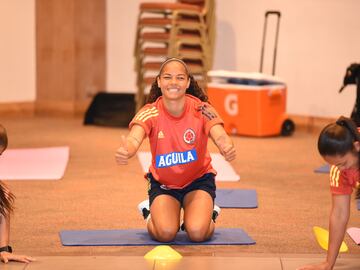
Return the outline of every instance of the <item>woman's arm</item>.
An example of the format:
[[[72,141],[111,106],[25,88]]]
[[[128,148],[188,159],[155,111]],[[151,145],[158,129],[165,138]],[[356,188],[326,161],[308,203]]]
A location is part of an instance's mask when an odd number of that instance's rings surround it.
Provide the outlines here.
[[[127,137],[123,136],[121,136],[121,142],[120,146],[117,150],[115,156],[116,162],[120,165],[125,165],[128,163],[128,159],[135,155],[146,135],[144,128],[139,125],[135,124],[136,125],[133,125]]]
[[[8,246],[9,244],[9,236],[10,226],[10,222],[9,218],[5,219],[6,218],[2,215],[0,215],[0,247]]]
[[[235,159],[236,155],[236,153],[234,145],[231,139],[226,132],[221,124],[215,124],[210,130],[210,136],[213,141],[218,148],[220,152],[225,158],[227,161],[231,161]]]
[[[0,247],[5,247],[9,245],[10,220],[8,216],[6,219],[3,215],[0,215]],[[13,253],[5,251],[1,251],[3,252],[0,252],[0,260],[5,263],[7,263],[10,261],[16,261],[21,262],[28,263],[35,260],[34,258],[27,256],[21,255],[17,255]]]
[[[350,205],[351,195],[332,195],[332,207],[329,224],[329,244],[327,256],[327,261],[331,267],[331,270],[334,265],[339,252],[340,247],[345,235],[346,229],[350,214]]]
[[[329,240],[327,256],[326,261],[316,265],[308,265],[298,268],[298,270],[332,270],[335,264],[339,251],[341,245],[346,231],[346,227],[349,219],[350,213],[350,205],[351,195],[332,195],[332,207],[330,215],[329,224]]]

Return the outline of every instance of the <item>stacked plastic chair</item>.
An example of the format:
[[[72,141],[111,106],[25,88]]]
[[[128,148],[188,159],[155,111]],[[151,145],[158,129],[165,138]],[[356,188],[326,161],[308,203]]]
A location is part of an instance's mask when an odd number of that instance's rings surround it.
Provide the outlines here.
[[[137,74],[137,85],[136,106],[138,110],[145,102],[146,91],[154,81],[161,65],[164,60],[170,57],[178,57],[186,62],[192,74],[196,77],[197,81],[205,88],[207,71],[211,69],[213,61],[213,57],[215,30],[215,0],[180,0],[170,3],[164,2],[157,2],[153,3],[149,2],[140,4],[134,52],[135,60],[135,67]]]

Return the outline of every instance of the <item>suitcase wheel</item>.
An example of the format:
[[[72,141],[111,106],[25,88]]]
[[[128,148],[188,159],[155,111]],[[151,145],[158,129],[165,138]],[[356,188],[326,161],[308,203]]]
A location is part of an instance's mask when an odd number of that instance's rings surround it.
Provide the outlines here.
[[[288,136],[292,135],[292,134],[295,130],[295,125],[293,121],[289,119],[286,119],[282,124],[281,131],[281,135],[284,136]]]

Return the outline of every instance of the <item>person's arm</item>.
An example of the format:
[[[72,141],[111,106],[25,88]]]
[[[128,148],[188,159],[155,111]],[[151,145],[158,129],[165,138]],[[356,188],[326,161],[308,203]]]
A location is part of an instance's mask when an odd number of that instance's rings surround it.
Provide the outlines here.
[[[9,239],[10,225],[10,221],[9,217],[6,218],[2,215],[0,215],[0,247],[4,247],[9,246]],[[13,253],[5,251],[1,251],[3,252],[0,252],[0,260],[5,263],[7,263],[10,261],[16,261],[21,262],[28,263],[35,260],[34,258],[28,256],[22,255],[17,255]]]
[[[9,236],[10,226],[10,222],[9,218],[5,219],[6,218],[2,215],[0,215],[0,247],[4,247],[9,245]]]
[[[298,270],[332,270],[335,264],[339,251],[341,245],[346,231],[346,227],[349,219],[350,213],[350,205],[351,195],[332,195],[332,206],[329,223],[329,240],[327,256],[326,261],[319,264],[313,265],[308,265],[298,268]]]
[[[227,161],[231,161],[235,159],[236,155],[236,153],[234,145],[230,137],[226,132],[221,124],[217,124],[210,128],[210,136],[213,141],[218,148],[220,152],[225,158]]]
[[[329,246],[327,256],[327,261],[330,265],[332,269],[336,261],[342,241],[343,241],[346,229],[350,214],[350,205],[351,195],[332,195],[332,208],[330,218],[329,227]]]
[[[127,137],[123,136],[121,136],[121,142],[120,146],[117,150],[115,156],[115,157],[117,164],[121,165],[125,165],[128,163],[128,159],[135,155],[146,135],[144,128],[141,126],[136,124],[134,125],[133,125]]]

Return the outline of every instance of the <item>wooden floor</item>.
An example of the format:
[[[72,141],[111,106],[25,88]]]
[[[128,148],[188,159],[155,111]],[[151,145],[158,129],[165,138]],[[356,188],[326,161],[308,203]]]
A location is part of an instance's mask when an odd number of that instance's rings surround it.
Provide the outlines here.
[[[142,257],[132,256],[117,257],[113,256],[63,256],[39,257],[36,262],[28,264],[14,263],[12,262],[6,265],[1,265],[0,269],[9,270],[46,270],[83,269],[90,270],[94,269],[109,270],[125,270],[129,269],[134,270],[183,270],[187,269],[210,270],[266,270],[295,270],[296,268],[306,264],[318,262],[320,258],[316,257],[301,257],[295,255],[287,257],[264,257],[266,256],[257,257],[187,257],[177,260],[147,260]],[[357,258],[342,258],[337,261],[335,269],[350,270],[356,270],[360,269],[360,260]]]
[[[242,178],[237,182],[217,182],[218,188],[230,188],[257,189],[259,207],[255,209],[223,209],[217,221],[217,227],[226,228],[242,228],[256,241],[256,245],[244,246],[174,246],[173,248],[185,257],[172,268],[161,268],[161,263],[149,266],[143,261],[143,256],[154,247],[147,246],[135,247],[110,246],[106,247],[63,247],[58,236],[61,230],[116,229],[134,229],[145,228],[145,223],[136,210],[137,203],[145,199],[147,187],[139,161],[134,157],[127,167],[116,166],[114,159],[114,154],[120,142],[120,136],[127,133],[127,129],[95,126],[83,126],[81,118],[13,117],[0,117],[0,123],[7,128],[9,136],[9,148],[20,148],[62,146],[70,146],[70,159],[63,179],[56,181],[5,181],[16,196],[16,209],[11,221],[11,244],[16,252],[36,257],[38,261],[27,266],[22,264],[0,265],[0,269],[45,269],[125,269],[126,265],[131,265],[131,269],[187,269],[196,269],[197,265],[210,269],[236,269],[241,269],[269,269],[292,269],[309,261],[321,261],[325,254],[316,241],[312,231],[313,226],[328,227],[328,218],[331,200],[327,175],[313,173],[314,169],[324,163],[317,152],[316,145],[318,133],[300,129],[291,137],[254,138],[237,136],[233,137],[238,155],[232,165]],[[359,265],[353,264],[360,260],[360,249],[347,234],[345,240],[349,248],[347,254],[342,254],[338,269],[360,269]],[[360,227],[359,213],[352,199],[349,227]],[[149,151],[149,143],[145,141],[140,150]],[[208,146],[212,152],[217,152],[211,141]],[[282,254],[296,254],[296,258],[286,256]]]

